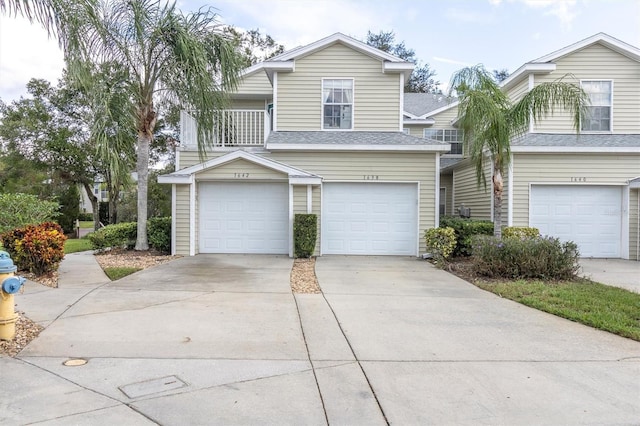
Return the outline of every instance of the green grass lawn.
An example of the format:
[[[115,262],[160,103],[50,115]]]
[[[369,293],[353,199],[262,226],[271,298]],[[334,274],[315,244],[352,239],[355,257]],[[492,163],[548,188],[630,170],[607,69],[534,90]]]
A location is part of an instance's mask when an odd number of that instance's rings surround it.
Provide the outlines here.
[[[105,274],[113,281],[117,280],[131,274],[141,270],[141,268],[129,267],[109,267],[104,269]]]
[[[84,251],[92,250],[91,244],[89,240],[84,238],[82,239],[68,239],[65,241],[64,250],[65,254],[67,254]]]
[[[608,286],[585,279],[577,279],[573,281],[550,283],[534,280],[525,280],[498,282],[477,281],[475,285],[492,292],[500,296],[555,315],[625,337],[640,341],[640,294],[619,288]]]
[[[85,229],[93,229],[94,225],[93,221],[80,221],[80,228]]]

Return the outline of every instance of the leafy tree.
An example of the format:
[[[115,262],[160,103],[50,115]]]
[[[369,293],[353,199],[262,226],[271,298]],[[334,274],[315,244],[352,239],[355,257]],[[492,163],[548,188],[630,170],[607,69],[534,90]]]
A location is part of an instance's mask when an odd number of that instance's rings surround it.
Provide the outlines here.
[[[270,58],[284,52],[284,45],[277,43],[269,34],[262,35],[258,29],[242,31],[230,26],[224,28],[224,33],[230,36],[242,58],[242,67],[245,68]]]
[[[482,183],[486,186],[486,178],[484,174],[484,163],[488,153],[492,164],[492,176],[494,200],[494,235],[501,238],[503,183],[503,176],[511,158],[510,143],[512,139],[525,134],[532,119],[537,122],[558,108],[571,112],[575,129],[579,132],[580,117],[588,103],[588,98],[585,92],[576,84],[561,80],[538,84],[515,103],[512,103],[495,81],[492,75],[481,65],[460,69],[452,78],[450,91],[455,90],[459,99],[458,110],[459,127],[463,130],[463,141],[475,166],[478,184]]]
[[[497,69],[493,70],[492,73],[494,79],[498,84],[501,83],[508,78],[510,74],[508,70],[509,69],[504,68],[499,70]]]
[[[78,29],[82,35],[77,46],[70,46],[67,52],[67,58],[72,75],[77,76],[81,81],[88,64],[112,63],[125,71],[127,78],[123,82],[129,93],[129,107],[124,110],[130,111],[135,122],[134,128],[137,135],[136,150],[138,238],[135,245],[136,250],[148,250],[146,226],[148,189],[149,150],[159,115],[157,107],[164,101],[192,111],[198,123],[198,145],[202,155],[207,143],[213,140],[214,122],[215,113],[227,105],[227,97],[224,90],[232,90],[237,86],[238,76],[242,63],[232,40],[224,35],[217,21],[217,15],[208,9],[185,15],[176,9],[175,5],[155,0],[101,0],[95,11],[96,18],[82,23]]]
[[[417,64],[409,79],[406,83],[404,89],[405,92],[423,93],[441,93],[437,86],[441,83],[435,80],[436,72],[430,68],[428,63],[422,64],[415,56],[415,50],[406,47],[404,41],[396,43],[395,38],[395,33],[392,31],[381,31],[377,34],[368,31],[366,39],[366,43],[371,46],[396,56],[406,61]]]

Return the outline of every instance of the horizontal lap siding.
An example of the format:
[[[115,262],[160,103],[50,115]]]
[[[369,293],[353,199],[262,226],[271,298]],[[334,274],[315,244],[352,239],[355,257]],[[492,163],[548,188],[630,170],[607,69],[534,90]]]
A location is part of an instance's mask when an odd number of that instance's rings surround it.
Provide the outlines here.
[[[196,174],[196,180],[225,179],[241,182],[245,181],[283,179],[288,181],[288,176],[281,172],[266,168],[258,164],[243,160],[236,160],[212,169],[201,172]]]
[[[268,157],[273,159],[321,176],[327,181],[343,180],[348,181],[365,181],[364,176],[378,176],[378,180],[369,182],[399,181],[414,182],[419,181],[420,185],[419,235],[423,234],[425,230],[434,226],[435,220],[435,154],[429,153],[375,153],[365,152],[361,153],[345,152],[286,153],[274,153]],[[316,206],[316,201],[320,198],[314,191],[314,212],[319,214],[320,206]],[[424,243],[420,237],[420,250],[425,250]]]
[[[277,126],[279,131],[292,130],[320,130],[322,115],[322,78],[354,78],[354,130],[371,131],[398,131],[400,114],[400,78],[398,73],[383,74],[382,69],[382,62],[365,55],[339,43],[335,44],[297,60],[295,64],[295,72],[277,74]]]
[[[529,85],[528,78],[524,78],[521,82],[517,83],[514,87],[507,92],[508,99],[512,102],[518,102],[524,95],[524,94],[528,92],[528,87]]]
[[[242,94],[248,94],[252,95],[259,94],[265,95],[274,93],[273,92],[272,86],[265,72],[263,71],[259,71],[243,78],[242,78],[239,84],[237,90],[233,93]]]
[[[491,220],[491,172],[490,161],[485,163],[485,175],[487,179],[487,183],[486,190],[482,183],[478,184],[476,176],[475,167],[469,163],[456,169],[453,173],[454,199],[453,201],[455,210],[464,204],[465,208],[471,208],[471,218],[478,219]]]
[[[266,110],[265,100],[259,99],[235,99],[231,101],[231,109],[250,110]]]
[[[179,152],[179,162],[177,165],[176,169],[179,170],[204,162],[201,160],[197,151],[186,150]],[[208,152],[205,157],[204,161],[211,159],[216,158],[223,155],[229,152],[216,151],[218,152],[213,152]]]
[[[629,244],[629,249],[630,259],[636,260],[640,260],[640,251],[638,247],[640,227],[638,222],[640,213],[639,211],[640,207],[639,203],[640,189],[633,189],[630,191],[629,204],[629,229],[630,233]]]
[[[629,179],[640,176],[640,154],[611,154],[600,153],[596,154],[514,154],[514,180],[513,184],[514,198],[513,204],[514,208],[513,216],[514,226],[529,226],[529,183],[551,183],[561,185],[579,184],[584,185],[596,185],[601,184],[625,185]],[[586,178],[585,182],[572,182],[570,178]]]
[[[640,72],[640,63],[632,60],[599,44],[595,44],[556,61],[557,68],[553,73],[543,76],[535,75],[535,85],[547,81],[553,81],[567,74],[573,74],[576,80],[570,79],[567,81],[592,80],[613,80],[613,132],[618,133],[636,133],[640,132]],[[569,133],[573,132],[571,118],[568,114],[558,113],[551,117],[547,117],[535,130],[539,132],[552,132]]]
[[[431,128],[446,129],[454,129],[452,122],[457,118],[458,110],[457,105],[456,107],[452,107],[434,115],[429,117],[435,119],[435,124],[429,127]]]
[[[175,233],[176,237],[175,246],[176,254],[181,255],[189,255],[189,240],[190,236],[189,231],[189,211],[190,207],[189,196],[189,185],[176,185],[176,198],[175,202],[176,208],[176,219],[175,217],[176,228]]]
[[[446,188],[445,211],[445,215],[450,216],[454,214],[453,203],[452,199],[453,191],[453,177],[452,174],[440,175],[440,188]]]

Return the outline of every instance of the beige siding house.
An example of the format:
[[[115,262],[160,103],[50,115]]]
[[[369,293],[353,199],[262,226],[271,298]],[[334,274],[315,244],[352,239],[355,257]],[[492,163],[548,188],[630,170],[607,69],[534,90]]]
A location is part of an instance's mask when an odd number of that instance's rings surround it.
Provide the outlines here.
[[[605,34],[599,34],[525,64],[501,84],[511,100],[516,101],[535,85],[563,77],[581,85],[591,98],[591,104],[582,120],[579,135],[573,128],[567,114],[558,111],[531,128],[525,136],[512,141],[512,161],[505,183],[503,203],[503,223],[510,226],[533,226],[539,228],[542,233],[578,243],[581,255],[587,257],[607,257],[640,260],[639,236],[640,138],[640,50]],[[492,190],[485,191],[477,186],[472,165],[465,160],[454,164],[442,164],[442,176],[451,176],[454,209],[463,204],[471,207],[471,217],[492,219]]]
[[[447,142],[408,135],[403,132],[404,83],[414,65],[341,34],[335,34],[317,42],[282,54],[247,69],[239,87],[232,97],[232,109],[219,114],[219,128],[214,145],[201,158],[197,148],[197,125],[187,111],[181,115],[181,147],[176,157],[176,171],[158,180],[173,187],[173,253],[185,255],[204,253],[267,253],[293,255],[292,225],[295,213],[312,213],[318,216],[318,241],[315,254],[402,255],[418,256],[425,251],[423,235],[426,229],[439,226],[440,155],[449,151],[452,146]]]

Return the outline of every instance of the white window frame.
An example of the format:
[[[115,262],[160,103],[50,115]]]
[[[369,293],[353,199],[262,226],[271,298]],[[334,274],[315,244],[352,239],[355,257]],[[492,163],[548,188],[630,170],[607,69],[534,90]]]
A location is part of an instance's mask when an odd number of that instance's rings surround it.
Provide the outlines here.
[[[462,138],[462,130],[458,129],[444,128],[423,128],[423,138],[427,139],[431,139],[443,142],[448,142],[452,144],[460,144],[461,150],[463,141]],[[449,132],[453,132],[456,132],[456,141],[447,140],[446,133]],[[438,137],[436,134],[435,137],[428,137],[426,132],[435,132],[442,131],[442,137]],[[454,155],[459,156],[463,154],[462,152],[458,153],[453,153],[449,152],[442,155]]]
[[[582,127],[584,123],[582,116],[581,119],[580,128],[582,133],[612,133],[613,129],[613,103],[614,81],[611,79],[593,79],[581,79],[580,84],[581,88],[584,88],[584,83],[588,83],[597,82],[601,83],[606,82],[610,83],[609,103],[608,105],[598,104],[591,104],[587,106],[587,108],[594,107],[609,107],[609,130],[597,130],[583,129]],[[590,94],[588,91],[587,93],[589,96]]]
[[[321,94],[320,92],[321,99],[321,103],[320,126],[321,130],[326,131],[349,131],[354,129],[355,115],[355,79],[351,77],[322,77]],[[351,83],[351,120],[351,128],[325,128],[325,115],[324,110],[325,105],[350,105],[346,103],[337,103],[325,104],[324,89],[325,85],[325,81],[329,81],[332,80],[350,81]]]

